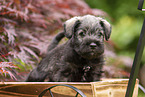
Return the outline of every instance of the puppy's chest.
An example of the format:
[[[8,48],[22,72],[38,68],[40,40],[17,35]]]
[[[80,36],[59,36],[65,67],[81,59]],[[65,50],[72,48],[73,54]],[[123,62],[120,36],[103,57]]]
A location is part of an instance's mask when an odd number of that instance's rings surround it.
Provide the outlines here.
[[[88,62],[81,62],[77,64],[73,64],[71,65],[72,67],[72,73],[73,71],[81,74],[87,73],[94,69],[96,69],[94,68],[98,66],[97,61],[96,63]]]

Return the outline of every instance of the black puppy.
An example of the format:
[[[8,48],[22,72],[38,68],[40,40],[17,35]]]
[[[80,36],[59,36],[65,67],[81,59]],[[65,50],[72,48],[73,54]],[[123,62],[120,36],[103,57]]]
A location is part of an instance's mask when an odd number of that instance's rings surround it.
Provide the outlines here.
[[[102,67],[104,63],[104,59],[103,55],[104,51],[104,37],[107,41],[109,39],[111,32],[111,25],[105,20],[99,17],[97,17],[90,15],[84,15],[86,16],[79,17],[75,17],[65,22],[64,27],[64,32],[58,34],[54,39],[49,48],[50,51],[49,51],[47,55],[39,64],[35,69],[31,71],[26,81],[44,81],[46,77],[51,81],[73,81],[77,82],[84,81],[90,82],[91,81],[99,81],[102,73]],[[64,33],[69,40],[65,43],[61,45],[57,46],[58,42],[64,37]]]

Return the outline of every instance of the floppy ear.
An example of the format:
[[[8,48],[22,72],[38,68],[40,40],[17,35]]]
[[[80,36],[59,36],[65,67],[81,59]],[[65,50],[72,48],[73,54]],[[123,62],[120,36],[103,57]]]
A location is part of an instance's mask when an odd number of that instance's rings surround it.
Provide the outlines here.
[[[80,20],[77,20],[74,25],[72,29],[72,35],[76,36],[76,33],[77,29],[81,23]]]
[[[112,28],[110,24],[110,23],[105,20],[101,18],[98,19],[100,19],[100,23],[103,28],[105,36],[106,41],[108,41],[108,40],[110,37]]]
[[[64,25],[65,36],[70,39],[72,36],[74,30],[74,26],[76,26],[76,22],[79,20],[80,20],[81,17],[74,17],[70,19],[65,22]]]

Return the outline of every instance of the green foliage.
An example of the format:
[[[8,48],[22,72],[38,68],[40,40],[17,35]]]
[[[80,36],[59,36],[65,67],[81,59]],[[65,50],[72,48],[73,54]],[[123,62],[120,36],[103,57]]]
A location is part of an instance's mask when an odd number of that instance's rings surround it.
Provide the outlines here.
[[[138,97],[145,97],[145,93],[141,91],[143,90],[139,89],[138,93]]]
[[[90,0],[92,1],[88,0],[84,0],[93,8],[96,8],[101,9],[106,12],[116,21],[121,17],[125,15],[135,16],[139,16],[142,14],[137,10],[138,4],[139,1],[137,0]]]
[[[140,31],[142,24],[141,25],[142,19],[138,20],[130,16],[125,16],[121,18],[120,18],[118,22],[114,25],[112,31],[113,29],[112,33],[111,38],[120,49],[126,49],[131,45],[129,44],[133,44],[131,43],[135,41],[133,40],[137,37],[139,37],[140,33]],[[136,47],[136,44],[134,44],[134,47]]]

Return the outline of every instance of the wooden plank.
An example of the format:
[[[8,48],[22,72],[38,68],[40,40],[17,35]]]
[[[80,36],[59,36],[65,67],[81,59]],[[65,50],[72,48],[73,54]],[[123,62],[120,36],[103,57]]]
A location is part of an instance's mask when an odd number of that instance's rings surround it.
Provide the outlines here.
[[[38,97],[39,94],[44,90],[52,86],[60,84],[64,84],[71,85],[79,89],[88,97],[92,97],[92,95],[91,84],[89,83],[80,83],[64,82],[0,82],[0,96],[6,97],[5,96],[9,97],[16,96],[27,96],[32,97],[30,96],[36,97],[34,96]],[[76,94],[77,93],[73,90],[67,87],[61,86],[59,86],[53,89],[52,90],[53,94],[54,92],[54,97],[74,97]],[[47,97],[50,97],[49,93],[47,93]]]
[[[125,97],[126,90],[128,82],[128,79],[105,79],[105,80],[97,82],[92,82],[88,83],[82,82],[84,83],[78,82],[0,82],[0,97],[38,97],[39,94],[44,90],[52,86],[62,84],[71,85],[79,89],[88,97]],[[54,97],[75,97],[76,93],[75,91],[66,87],[60,86],[53,88],[52,91],[54,93]],[[134,91],[134,96],[132,97],[137,97],[138,93],[138,80],[136,80],[136,83]],[[46,93],[44,97],[51,97],[49,93]],[[82,96],[77,96],[80,97]]]

